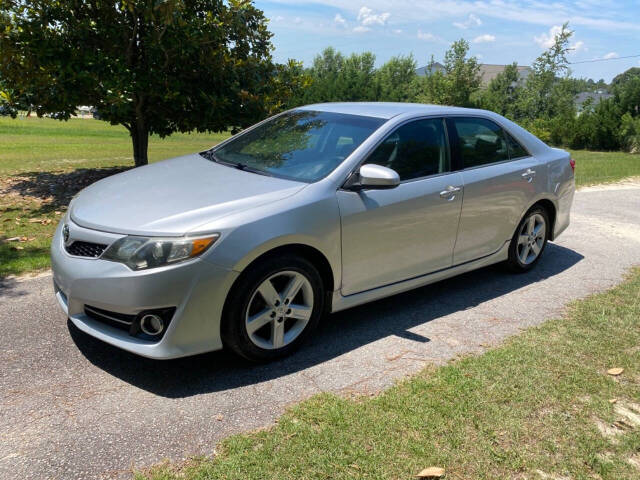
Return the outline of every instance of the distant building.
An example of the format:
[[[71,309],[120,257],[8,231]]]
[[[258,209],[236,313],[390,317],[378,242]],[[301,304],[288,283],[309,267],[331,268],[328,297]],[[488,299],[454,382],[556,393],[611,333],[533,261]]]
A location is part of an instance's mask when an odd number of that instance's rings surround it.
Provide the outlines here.
[[[598,105],[601,101],[612,97],[613,95],[604,90],[597,90],[593,92],[581,92],[575,96],[574,103],[578,112],[579,113],[583,111],[585,103],[589,101],[592,106]]]
[[[415,72],[418,76],[428,76],[438,71],[444,73],[444,66],[438,62],[433,63],[416,69]]]
[[[481,79],[481,85],[485,87],[499,74],[503,72],[507,65],[481,64],[478,66],[480,67],[479,71]],[[415,71],[418,76],[427,76],[437,71],[444,72],[444,66],[438,62],[433,63],[435,64],[421,67]],[[517,66],[520,81],[524,81],[533,72],[530,66]]]
[[[485,87],[494,79],[501,73],[505,71],[506,65],[486,64],[480,64],[481,86]],[[519,77],[519,82],[524,82],[527,78],[532,72],[531,66],[517,66]]]

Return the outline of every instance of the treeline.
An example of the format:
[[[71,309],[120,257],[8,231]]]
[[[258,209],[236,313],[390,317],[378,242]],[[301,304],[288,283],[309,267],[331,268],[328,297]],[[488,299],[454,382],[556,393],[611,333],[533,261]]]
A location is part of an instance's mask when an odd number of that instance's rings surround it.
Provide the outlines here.
[[[368,52],[346,56],[330,47],[316,56],[311,67],[304,70],[298,63],[294,75],[304,87],[292,91],[284,105],[291,107],[312,103],[338,101],[390,101],[413,102],[483,108],[497,112],[517,122],[547,142],[579,149],[640,151],[640,68],[632,68],[615,78],[610,86],[601,81],[570,78],[567,56],[570,50],[569,41],[572,34],[565,23],[561,32],[556,36],[554,45],[540,55],[532,65],[530,74],[524,80],[520,77],[516,63],[509,65],[485,87],[481,87],[479,62],[469,55],[469,44],[464,40],[455,41],[444,57],[442,70],[435,68],[433,57],[427,69],[429,74],[421,77],[416,74],[417,63],[412,56],[393,57],[379,68],[375,68],[375,54]],[[587,101],[579,110],[574,100],[579,92],[607,89],[613,96],[595,105]]]

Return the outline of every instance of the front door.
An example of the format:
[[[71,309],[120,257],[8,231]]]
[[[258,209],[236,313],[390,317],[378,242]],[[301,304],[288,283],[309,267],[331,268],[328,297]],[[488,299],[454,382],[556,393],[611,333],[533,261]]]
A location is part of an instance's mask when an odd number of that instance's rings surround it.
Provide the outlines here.
[[[443,119],[421,119],[402,125],[387,137],[364,162],[382,165],[398,171],[402,183],[394,189],[353,191],[341,190],[337,192],[342,224],[342,295],[348,295],[408,279],[451,266],[463,195],[461,174],[450,170],[450,157]]]

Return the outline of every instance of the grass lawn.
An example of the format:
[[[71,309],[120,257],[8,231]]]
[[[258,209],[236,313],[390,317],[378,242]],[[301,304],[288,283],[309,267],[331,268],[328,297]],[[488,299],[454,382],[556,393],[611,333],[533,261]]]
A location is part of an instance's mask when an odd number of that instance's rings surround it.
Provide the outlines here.
[[[640,155],[636,154],[634,155],[623,152],[599,152],[584,150],[574,150],[570,152],[576,161],[576,182],[577,186],[584,186],[603,183],[609,183],[630,177],[636,177],[640,176]]]
[[[215,459],[195,459],[180,467],[167,464],[137,475],[138,479],[168,480],[225,479],[410,479],[429,466],[444,467],[447,479],[490,479],[617,480],[640,479],[640,269],[636,269],[626,282],[612,290],[574,303],[564,317],[526,331],[483,355],[457,360],[441,368],[430,368],[373,398],[347,399],[324,393],[294,406],[269,430],[231,437],[218,446]],[[606,374],[611,367],[623,367],[625,372],[616,377]]]
[[[125,128],[94,120],[72,119],[67,122],[46,119],[20,117],[16,119],[0,118],[0,277],[49,268],[49,242],[55,227],[71,197],[82,188],[94,181],[132,166],[131,142]],[[630,176],[640,176],[640,155],[575,151],[573,154],[577,162],[577,184],[582,185],[614,181]],[[200,151],[226,138],[228,134],[177,134],[164,139],[152,136],[149,145],[149,157],[152,162],[187,153]]]
[[[80,189],[94,181],[133,166],[131,141],[125,128],[100,121],[87,119],[72,119],[65,123],[47,118],[20,118],[16,119],[0,118],[0,276],[42,270],[49,267],[49,245],[52,234],[71,197]],[[151,162],[203,150],[228,137],[228,134],[196,134],[176,134],[164,139],[152,136],[149,143],[149,157]]]

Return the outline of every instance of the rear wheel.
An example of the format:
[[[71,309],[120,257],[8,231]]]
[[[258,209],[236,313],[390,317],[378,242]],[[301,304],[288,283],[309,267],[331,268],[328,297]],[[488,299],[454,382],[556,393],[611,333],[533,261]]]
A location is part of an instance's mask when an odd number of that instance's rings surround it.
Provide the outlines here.
[[[548,215],[545,209],[539,206],[535,206],[527,212],[523,219],[516,230],[509,246],[509,257],[507,261],[507,265],[513,272],[524,272],[529,270],[534,267],[539,260],[546,246],[549,235],[549,224]]]
[[[282,357],[290,353],[303,343],[318,323],[324,309],[324,290],[321,278],[316,268],[304,258],[292,255],[286,255],[266,259],[243,274],[234,287],[226,304],[221,330],[223,343],[236,353],[252,361],[263,362]]]

